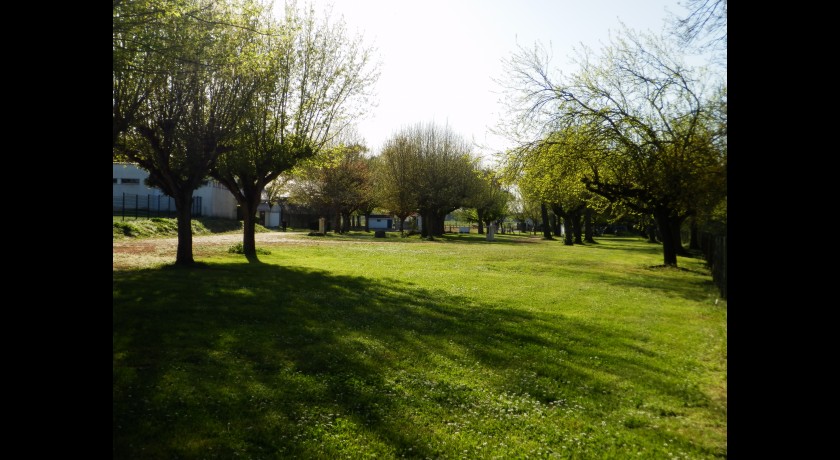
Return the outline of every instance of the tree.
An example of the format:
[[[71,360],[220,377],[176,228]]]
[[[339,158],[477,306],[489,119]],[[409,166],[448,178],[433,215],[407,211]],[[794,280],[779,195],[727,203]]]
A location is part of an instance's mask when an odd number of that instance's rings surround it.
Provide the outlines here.
[[[595,56],[585,49],[578,59],[580,72],[555,83],[547,74],[548,57],[537,48],[533,51],[520,50],[508,63],[512,90],[525,94],[512,109],[513,125],[534,128],[541,139],[548,137],[543,133],[557,132],[573,126],[589,144],[605,147],[591,150],[599,155],[591,170],[580,179],[588,190],[639,212],[653,214],[662,235],[664,265],[676,266],[679,240],[675,238],[683,221],[696,212],[698,197],[715,193],[725,175],[726,155],[726,85],[701,68],[690,68],[682,63],[679,52],[657,37],[625,31]]]
[[[246,1],[206,3],[193,0],[137,2],[114,2],[113,139],[113,159],[125,159],[136,163],[149,172],[149,184],[159,188],[175,201],[178,230],[176,265],[193,265],[191,215],[192,193],[205,179],[219,156],[233,147],[240,123],[248,111],[257,83],[250,72],[253,14],[259,7]]]
[[[466,204],[468,199],[475,191],[478,185],[478,179],[475,173],[475,160],[470,154],[469,145],[458,135],[447,126],[442,127],[430,123],[425,125],[419,124],[409,129],[410,136],[415,154],[419,156],[417,173],[411,177],[411,183],[416,190],[418,198],[418,209],[423,221],[421,233],[423,237],[442,236],[444,231],[444,221],[446,214]]]
[[[412,184],[412,179],[417,173],[419,156],[415,154],[406,132],[396,134],[387,140],[380,155],[375,157],[374,176],[375,201],[381,206],[400,219],[400,233],[404,234],[404,225],[405,219],[419,208],[417,191]]]
[[[394,134],[386,143],[383,153],[382,173],[379,177],[383,186],[383,205],[401,213],[409,212],[408,206],[413,206],[410,211],[418,211],[422,218],[421,236],[430,238],[443,235],[445,215],[465,205],[478,186],[478,179],[475,169],[475,159],[471,156],[469,145],[447,126],[441,127],[431,123],[425,124],[419,123]]]
[[[360,37],[349,37],[343,21],[332,21],[328,16],[318,20],[312,7],[302,12],[293,4],[287,4],[283,21],[279,22],[266,18],[268,32],[260,37],[260,48],[265,66],[260,71],[261,86],[236,147],[222,156],[210,174],[230,190],[243,210],[243,247],[246,258],[256,260],[255,233],[255,218],[264,188],[280,175],[290,170],[300,161],[317,155],[329,142],[333,141],[363,113],[370,88],[378,77],[372,49],[364,47]],[[332,197],[340,201],[347,197]]]
[[[583,244],[583,230],[584,217],[586,224],[587,242],[594,243],[591,218],[593,206],[600,208],[604,207],[604,201],[585,188],[582,179],[588,171],[597,170],[597,150],[604,147],[584,136],[576,127],[570,127],[548,135],[546,139],[517,149],[509,150],[503,164],[508,177],[516,178],[528,191],[529,195],[535,197],[546,204],[545,216],[548,217],[548,207],[556,217],[563,219],[565,231],[564,245]],[[544,236],[548,239],[552,236],[548,233]]]
[[[371,185],[369,164],[363,153],[368,149],[359,145],[346,146],[340,145],[325,150],[321,155],[300,165],[295,172],[295,179],[291,189],[291,198],[293,202],[306,205],[317,210],[324,216],[332,219],[332,226],[336,233],[343,233],[349,231],[351,214],[365,204],[369,198]]]
[[[710,51],[723,56],[724,64],[727,47],[727,0],[685,0],[684,7],[688,9],[686,17],[672,17],[672,30],[682,45],[689,46],[694,46],[701,51]]]
[[[502,179],[499,173],[489,168],[479,169],[479,181],[474,192],[468,201],[468,206],[474,208],[477,222],[478,222],[478,234],[484,234],[483,225],[489,225],[494,221],[500,222],[506,217],[508,208],[507,204],[511,194],[502,186]]]

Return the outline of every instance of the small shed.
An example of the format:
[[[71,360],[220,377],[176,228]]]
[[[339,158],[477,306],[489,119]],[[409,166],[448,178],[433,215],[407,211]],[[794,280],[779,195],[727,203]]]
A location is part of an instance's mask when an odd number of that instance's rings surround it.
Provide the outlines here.
[[[257,212],[257,223],[266,227],[269,227],[270,207],[267,203],[264,202],[258,205]]]
[[[279,228],[281,224],[282,216],[282,207],[278,204],[274,204],[270,209],[267,227],[272,228]]]
[[[370,215],[368,222],[368,228],[371,230],[391,230],[393,227],[393,217],[388,215]]]

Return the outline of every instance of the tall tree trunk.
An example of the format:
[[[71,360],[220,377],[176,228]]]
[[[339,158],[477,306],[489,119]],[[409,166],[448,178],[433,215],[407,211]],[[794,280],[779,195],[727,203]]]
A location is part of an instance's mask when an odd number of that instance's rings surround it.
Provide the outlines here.
[[[699,228],[696,217],[692,217],[690,223],[690,236],[689,249],[694,250],[700,250],[699,233]]]
[[[574,237],[574,243],[583,245],[582,232],[582,217],[580,209],[579,209],[569,213],[572,221]]]
[[[342,233],[348,233],[350,230],[350,221],[351,217],[350,212],[344,211],[341,214],[342,220],[341,225],[342,223]]]
[[[546,204],[544,202],[540,204],[541,208],[542,227],[543,233],[543,239],[549,240],[553,240],[553,239],[549,223],[548,212]]]
[[[477,209],[478,223],[478,234],[484,234],[484,229],[483,225],[484,221],[484,213],[481,209]]]
[[[191,206],[192,202],[192,190],[188,192],[179,194],[181,195],[173,198],[176,204],[178,239],[175,265],[182,266],[189,266],[194,264],[192,248]]]
[[[431,229],[433,225],[433,220],[430,212],[426,211],[421,211],[420,213],[422,221],[421,234],[421,238],[428,238],[433,239],[433,237]]]
[[[651,243],[658,243],[657,236],[657,228],[654,220],[654,222],[652,223],[648,223],[646,228],[648,236],[648,242]]]
[[[365,220],[364,231],[366,232],[370,232],[369,225],[370,213],[365,213]]]
[[[570,246],[574,245],[574,233],[572,219],[568,213],[562,214],[563,222],[563,227],[564,245]]]
[[[658,228],[662,241],[663,249],[664,265],[669,266],[677,267],[677,260],[676,243],[674,240],[674,233],[670,227],[671,223],[670,218],[671,210],[667,208],[662,208],[654,210],[654,218]]]
[[[552,210],[557,216],[562,217],[563,223],[564,245],[570,246],[574,244],[573,235],[573,229],[572,220],[567,212],[563,208],[560,204],[552,204]]]
[[[691,254],[683,247],[682,242],[682,235],[681,233],[682,225],[687,218],[686,216],[671,216],[670,226],[674,234],[675,248],[676,252],[678,256],[690,256]]]
[[[237,200],[243,212],[243,253],[250,262],[256,260],[255,229],[257,210],[260,200],[260,192],[255,193],[250,193],[251,196],[246,196],[242,197],[237,195]]]
[[[445,232],[445,220],[446,212],[436,212],[434,218],[435,216],[435,222],[436,224],[434,228],[434,235],[442,237]]]
[[[595,243],[594,236],[594,231],[593,218],[592,216],[593,212],[590,207],[586,207],[584,211],[584,228],[585,236],[584,241],[588,243]]]
[[[553,232],[553,236],[557,237],[561,237],[562,233],[561,231],[560,220],[559,216],[556,213],[552,212],[551,216],[551,220]]]

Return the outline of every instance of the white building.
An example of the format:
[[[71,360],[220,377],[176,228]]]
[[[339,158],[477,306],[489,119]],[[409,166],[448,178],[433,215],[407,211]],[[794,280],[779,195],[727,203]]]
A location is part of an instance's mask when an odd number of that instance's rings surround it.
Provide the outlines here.
[[[393,230],[393,216],[387,215],[373,215],[373,214],[369,216],[368,225],[369,230]]]
[[[146,186],[144,182],[149,175],[147,171],[132,163],[121,163],[113,162],[113,187],[114,209],[121,205],[120,200],[127,198],[130,205],[145,209],[164,210],[170,209],[174,212],[174,201],[170,199],[159,189]],[[233,194],[215,180],[208,179],[207,183],[194,191],[193,197],[200,197],[201,206],[200,215],[204,217],[217,217],[233,219],[237,219],[237,204]]]

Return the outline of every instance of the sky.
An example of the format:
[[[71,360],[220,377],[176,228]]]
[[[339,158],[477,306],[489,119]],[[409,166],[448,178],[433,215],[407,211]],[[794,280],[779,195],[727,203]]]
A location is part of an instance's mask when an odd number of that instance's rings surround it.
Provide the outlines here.
[[[405,127],[430,122],[447,127],[475,145],[475,154],[486,159],[510,146],[509,142],[490,133],[502,115],[501,88],[494,80],[504,79],[503,60],[512,56],[518,45],[531,48],[537,41],[551,48],[553,56],[551,65],[569,74],[577,70],[568,62],[574,51],[583,44],[596,50],[608,41],[609,33],[618,31],[622,22],[631,29],[658,32],[662,30],[669,12],[683,16],[685,9],[675,0],[322,0],[315,0],[316,12],[332,4],[331,18],[343,17],[349,33],[362,35],[365,43],[375,48],[380,62],[381,75],[374,89],[376,105],[358,122],[357,131],[375,156],[379,153],[385,140]]]

